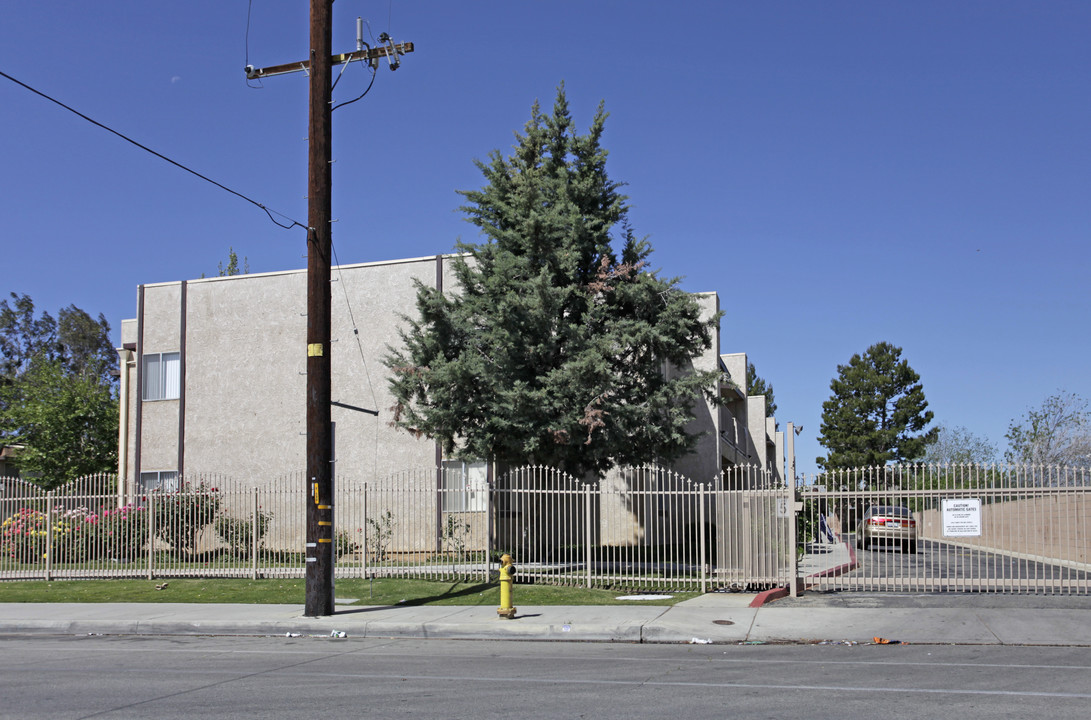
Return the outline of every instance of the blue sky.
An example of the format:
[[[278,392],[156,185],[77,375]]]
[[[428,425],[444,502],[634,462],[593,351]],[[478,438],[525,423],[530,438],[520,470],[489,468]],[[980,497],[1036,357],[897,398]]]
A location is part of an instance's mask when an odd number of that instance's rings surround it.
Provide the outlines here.
[[[510,147],[537,97],[547,106],[563,80],[578,127],[584,130],[601,99],[610,113],[605,139],[611,176],[628,184],[633,227],[656,247],[652,262],[691,291],[718,291],[723,309],[721,352],[745,351],[775,388],[779,419],[805,426],[796,446],[800,471],[814,471],[821,409],[838,366],[881,339],[898,345],[921,378],[937,422],[964,426],[1003,448],[1007,423],[1061,388],[1091,398],[1089,271],[1091,267],[1091,4],[1083,2],[680,2],[475,1],[470,3],[340,0],[335,5],[334,51],[355,49],[355,17],[416,47],[397,72],[382,69],[369,96],[334,113],[334,244],[342,263],[432,255],[478,236],[460,215],[457,191],[482,185],[473,160]],[[248,87],[242,69],[306,58],[308,14],[305,0],[252,1],[234,0],[153,3],[5,2],[0,10],[0,70],[289,217],[306,220],[306,80],[302,73],[267,79],[260,90]],[[0,77],[0,209],[3,219],[3,292],[26,293],[50,313],[71,303],[109,319],[117,334],[121,319],[134,316],[137,284],[212,275],[233,246],[254,273],[304,267],[305,236],[273,226],[258,208],[176,169]],[[347,101],[364,89],[367,72],[356,64],[348,68],[334,98]]]

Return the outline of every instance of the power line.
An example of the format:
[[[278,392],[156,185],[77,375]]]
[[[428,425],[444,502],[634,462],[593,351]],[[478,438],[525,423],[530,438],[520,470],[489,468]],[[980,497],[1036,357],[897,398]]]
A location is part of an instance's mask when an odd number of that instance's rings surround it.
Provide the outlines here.
[[[300,227],[306,230],[308,226],[295,220],[284,214],[270,209],[264,205],[158,152],[95,120],[60,101],[24,83],[0,70],[0,76],[65,109],[92,124],[111,133],[137,147],[209,183],[256,206],[264,211],[268,216],[271,222],[284,229],[290,229],[294,227]],[[274,215],[284,218],[288,223],[278,221]]]
[[[362,345],[359,329],[355,320],[352,305],[345,281],[340,261],[337,255],[336,248],[331,237],[331,249],[338,273],[340,284],[344,293],[349,316],[365,375],[372,398],[373,405],[378,409],[378,400],[374,388]],[[376,477],[377,469],[377,461],[379,450],[379,426],[377,422],[374,427],[374,450],[372,456],[372,475]],[[377,420],[379,415],[377,410],[373,413]],[[339,405],[335,401],[333,405]]]
[[[373,399],[373,403],[378,404],[364,352],[358,328],[355,320],[351,302],[344,279],[340,261],[337,255],[336,249],[331,238],[331,248],[338,273],[340,283],[344,292],[346,304],[350,320],[356,340],[362,364],[371,394]]]
[[[377,73],[375,69],[371,67],[372,76],[367,88],[358,96],[354,99],[342,102],[333,106],[331,110],[336,110],[340,108],[356,102],[361,99],[369,93],[375,81]]]

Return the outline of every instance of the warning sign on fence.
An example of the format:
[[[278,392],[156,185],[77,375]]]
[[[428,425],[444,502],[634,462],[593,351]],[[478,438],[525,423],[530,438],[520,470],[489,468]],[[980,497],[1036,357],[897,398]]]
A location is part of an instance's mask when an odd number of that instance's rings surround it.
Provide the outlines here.
[[[944,499],[942,503],[943,537],[960,537],[981,536],[981,500],[976,498],[966,498],[964,499]]]

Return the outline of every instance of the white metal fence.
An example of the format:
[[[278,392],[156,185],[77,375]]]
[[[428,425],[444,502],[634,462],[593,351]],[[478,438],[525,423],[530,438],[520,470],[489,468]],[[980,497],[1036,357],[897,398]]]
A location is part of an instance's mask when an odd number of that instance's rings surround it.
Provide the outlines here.
[[[700,484],[661,467],[624,468],[593,484],[549,468],[523,467],[487,480],[456,470],[425,469],[365,482],[340,477],[335,482],[335,576],[488,580],[502,553],[511,553],[518,568],[517,581],[636,590],[761,589],[788,585],[798,576],[811,589],[885,591],[1091,592],[1091,478],[1086,471],[1039,468],[932,467],[914,466],[847,471],[807,478],[796,488],[783,487],[765,473],[744,467]],[[21,480],[0,479],[0,579],[106,577],[303,577],[306,486],[303,473],[242,481],[210,475],[182,478],[175,488],[131,497],[118,489],[113,475],[93,476],[47,493]]]
[[[787,498],[787,489],[723,490],[724,482],[737,489],[738,479],[722,477],[703,485],[661,468],[624,468],[598,483],[585,483],[551,468],[529,467],[511,471],[485,484],[468,480],[459,470],[423,470],[403,473],[375,482],[335,481],[336,577],[402,577],[487,580],[505,551],[517,559],[518,581],[642,590],[697,589],[783,584],[790,577],[788,519],[776,515],[777,500]],[[100,577],[303,577],[306,481],[300,473],[256,482],[206,475],[182,478],[171,488],[133,497],[119,493],[113,476],[100,476],[47,493],[21,481],[3,480],[0,516],[5,524],[0,545],[0,579]]]

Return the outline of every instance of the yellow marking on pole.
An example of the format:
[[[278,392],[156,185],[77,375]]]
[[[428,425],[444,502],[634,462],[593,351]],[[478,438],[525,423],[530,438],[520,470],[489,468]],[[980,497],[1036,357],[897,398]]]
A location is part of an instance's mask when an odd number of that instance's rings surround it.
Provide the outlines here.
[[[319,526],[331,526],[332,528],[332,522],[328,521],[320,521],[318,522]]]
[[[319,502],[319,487],[318,483],[313,483],[313,496],[316,504],[320,503]]]
[[[312,343],[308,344],[307,353],[308,357],[322,357],[324,354],[324,347],[322,343]]]
[[[320,543],[331,543],[333,539],[325,538],[319,538],[318,541]]]
[[[332,509],[332,505],[317,505],[318,509],[329,510],[327,509]]]

